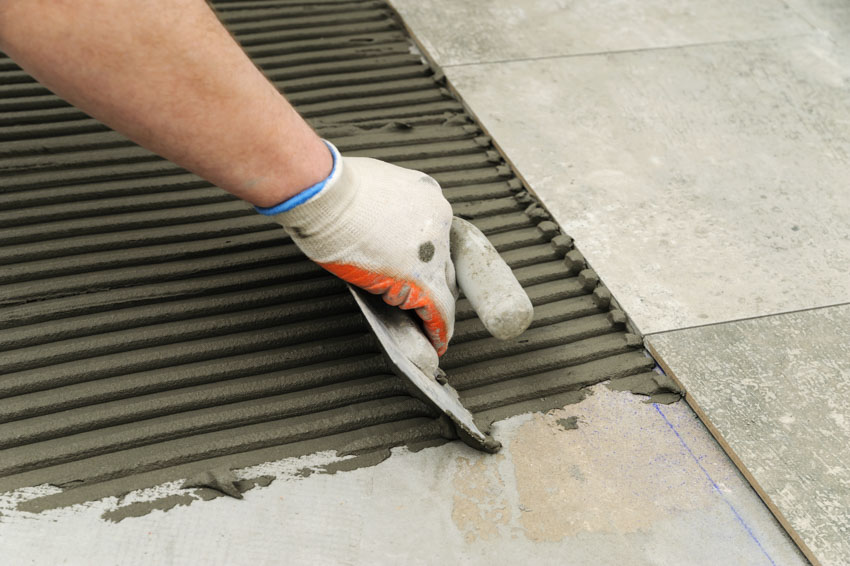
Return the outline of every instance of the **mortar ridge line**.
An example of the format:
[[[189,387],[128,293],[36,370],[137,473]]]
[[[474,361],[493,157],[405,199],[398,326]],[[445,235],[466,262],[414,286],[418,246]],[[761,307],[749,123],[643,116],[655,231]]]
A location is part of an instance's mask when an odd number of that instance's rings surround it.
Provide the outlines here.
[[[587,52],[537,56],[538,57],[525,57],[492,61],[483,61],[440,65],[443,69],[513,63],[557,59],[568,59],[606,55],[614,55],[683,49],[732,44],[745,44],[774,41],[781,39],[789,39],[816,35],[816,30],[793,34],[751,39],[739,39],[702,42],[678,45],[663,46],[601,51],[591,51]]]
[[[709,323],[693,325],[684,327],[647,333],[643,335],[645,340],[655,336],[677,333],[678,332],[723,325],[762,319],[778,317],[786,315],[826,309],[837,307],[850,306],[850,301],[843,302],[796,309],[774,313],[744,317]]]

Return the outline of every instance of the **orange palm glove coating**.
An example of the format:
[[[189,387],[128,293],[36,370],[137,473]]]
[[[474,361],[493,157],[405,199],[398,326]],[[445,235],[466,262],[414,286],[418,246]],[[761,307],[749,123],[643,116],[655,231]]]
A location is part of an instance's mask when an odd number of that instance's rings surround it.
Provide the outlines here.
[[[396,279],[380,274],[367,271],[353,265],[335,263],[321,264],[321,266],[338,277],[371,293],[382,295],[385,302],[393,306],[397,306],[402,309],[414,309],[421,320],[426,333],[440,356],[445,353],[451,335],[449,325],[446,320],[439,312],[434,303],[423,290],[415,282]]]

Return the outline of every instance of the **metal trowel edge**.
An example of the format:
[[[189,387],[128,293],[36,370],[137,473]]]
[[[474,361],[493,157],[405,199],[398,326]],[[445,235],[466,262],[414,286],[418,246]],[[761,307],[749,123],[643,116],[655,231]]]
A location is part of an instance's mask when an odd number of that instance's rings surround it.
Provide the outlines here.
[[[416,365],[394,337],[390,326],[396,323],[399,310],[384,303],[381,298],[367,293],[351,285],[347,285],[380,344],[389,361],[394,373],[407,381],[433,405],[448,417],[455,426],[459,437],[467,444],[476,449],[490,453],[495,453],[501,448],[501,444],[490,436],[482,432],[476,425],[472,414],[460,401],[457,391],[448,384],[442,385]]]

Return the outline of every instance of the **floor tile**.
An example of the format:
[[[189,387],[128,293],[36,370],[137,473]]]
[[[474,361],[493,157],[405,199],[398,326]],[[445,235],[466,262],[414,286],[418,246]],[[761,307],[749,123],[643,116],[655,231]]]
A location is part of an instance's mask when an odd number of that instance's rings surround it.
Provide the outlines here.
[[[763,39],[812,31],[808,23],[779,0],[714,0],[707,2],[694,2],[690,0],[654,0],[638,2],[581,0],[568,2],[545,0],[481,0],[462,2],[443,0],[424,2],[417,0],[391,0],[391,4],[401,13],[407,25],[437,63],[443,66],[518,59],[655,48],[735,40]]]
[[[568,232],[642,332],[650,333],[850,301],[850,191],[846,182],[850,175],[850,59],[827,38],[817,33],[807,37],[641,52],[448,68],[448,78],[518,171]]]
[[[684,401],[669,406],[648,404],[628,393],[613,393],[602,385],[585,401],[543,414],[527,414],[496,423],[494,432],[505,446],[498,455],[481,454],[457,442],[413,453],[397,448],[392,457],[377,465],[328,474],[339,458],[327,453],[267,464],[239,475],[275,474],[272,485],[245,492],[243,500],[220,498],[113,523],[98,518],[104,510],[142,498],[135,493],[77,508],[51,511],[35,516],[7,511],[0,500],[0,540],[8,563],[46,564],[75,563],[83,551],[86,564],[226,564],[235,566],[267,564],[434,565],[503,565],[524,564],[662,566],[735,564],[796,566],[806,561]]]
[[[850,386],[850,306],[838,306],[648,336],[648,342],[658,361],[686,388],[688,399],[748,475],[753,485],[785,519],[790,532],[797,535],[823,565],[850,564]]]

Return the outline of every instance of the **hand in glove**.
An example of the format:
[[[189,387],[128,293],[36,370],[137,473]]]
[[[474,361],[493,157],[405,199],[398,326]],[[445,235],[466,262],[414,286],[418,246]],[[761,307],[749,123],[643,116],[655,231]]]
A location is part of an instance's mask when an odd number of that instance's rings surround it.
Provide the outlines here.
[[[403,309],[413,309],[422,320],[425,331],[439,356],[445,352],[453,332],[457,291],[454,268],[450,257],[449,236],[452,223],[452,211],[437,182],[426,174],[368,158],[342,157],[334,146],[329,143],[335,165],[328,178],[274,207],[257,209],[262,213],[271,216],[284,227],[301,250],[313,261],[340,278],[374,294],[382,295],[385,302]]]

